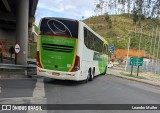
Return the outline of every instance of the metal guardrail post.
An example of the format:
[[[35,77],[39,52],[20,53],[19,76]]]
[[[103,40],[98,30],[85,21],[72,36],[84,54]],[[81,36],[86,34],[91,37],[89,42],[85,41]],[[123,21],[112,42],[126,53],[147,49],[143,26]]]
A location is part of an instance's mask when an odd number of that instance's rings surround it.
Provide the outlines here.
[[[28,70],[29,69],[25,70],[25,76],[29,75],[28,74]]]
[[[0,56],[1,60],[0,60],[2,64],[3,62],[3,53],[0,53],[1,58]]]

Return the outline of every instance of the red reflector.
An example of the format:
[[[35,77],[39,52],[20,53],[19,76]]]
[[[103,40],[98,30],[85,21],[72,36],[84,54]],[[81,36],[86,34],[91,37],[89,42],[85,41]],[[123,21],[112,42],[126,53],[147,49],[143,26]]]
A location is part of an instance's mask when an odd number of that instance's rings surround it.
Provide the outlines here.
[[[75,74],[66,74],[70,76],[75,76]]]
[[[38,50],[36,54],[37,66],[41,68],[42,68],[42,66],[40,62],[40,59],[39,52]]]
[[[43,72],[43,70],[38,70],[39,72]]]
[[[60,74],[61,73],[52,72],[52,75],[59,76]]]
[[[76,20],[74,21],[78,23],[80,21]]]
[[[45,72],[47,71],[39,70],[37,71],[41,72]]]

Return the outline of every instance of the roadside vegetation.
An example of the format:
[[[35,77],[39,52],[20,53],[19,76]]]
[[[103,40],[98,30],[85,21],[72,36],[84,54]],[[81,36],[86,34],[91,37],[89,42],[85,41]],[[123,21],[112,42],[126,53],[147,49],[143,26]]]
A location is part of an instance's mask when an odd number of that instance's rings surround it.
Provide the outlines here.
[[[29,43],[29,51],[28,58],[35,59],[36,59],[36,55],[37,47],[37,43]]]
[[[142,37],[141,44],[141,49],[149,52],[151,44],[151,38],[156,38],[157,43],[159,39],[157,31],[158,26],[160,26],[160,20],[155,18],[156,19],[144,18],[142,22],[141,20],[141,24],[139,27],[138,23],[136,24],[134,23],[133,18],[129,17],[132,15],[127,14],[113,15],[103,14],[105,15],[95,16],[91,17],[83,21],[95,31],[102,36],[108,41],[110,45],[114,45],[117,48],[122,49],[126,49],[128,46],[129,36],[131,39],[131,41],[130,48],[134,49],[138,49],[139,45],[140,37]],[[154,48],[158,48],[158,44],[156,44],[156,47]],[[142,36],[141,33],[141,28],[142,30]],[[152,33],[153,31],[153,35],[152,37]],[[151,52],[150,54],[152,54]],[[154,43],[154,40],[153,41]],[[160,55],[160,52],[159,53]]]
[[[121,76],[122,75],[135,78],[142,79],[146,79],[146,78],[141,76],[137,76],[136,73],[133,73],[132,75],[128,72],[121,72]],[[139,72],[139,74],[140,74],[140,73]]]

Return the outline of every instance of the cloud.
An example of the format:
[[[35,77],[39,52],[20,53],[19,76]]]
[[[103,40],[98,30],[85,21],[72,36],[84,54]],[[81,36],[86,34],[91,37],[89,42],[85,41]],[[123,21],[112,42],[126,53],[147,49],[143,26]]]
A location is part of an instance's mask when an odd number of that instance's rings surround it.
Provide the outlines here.
[[[94,1],[96,0],[39,0],[38,7],[37,5],[36,18],[36,23],[38,22],[40,18],[48,16],[53,17],[55,16],[58,17],[70,18],[77,19],[77,20],[82,19],[82,16],[84,16],[84,18],[87,18],[93,15],[94,13]]]

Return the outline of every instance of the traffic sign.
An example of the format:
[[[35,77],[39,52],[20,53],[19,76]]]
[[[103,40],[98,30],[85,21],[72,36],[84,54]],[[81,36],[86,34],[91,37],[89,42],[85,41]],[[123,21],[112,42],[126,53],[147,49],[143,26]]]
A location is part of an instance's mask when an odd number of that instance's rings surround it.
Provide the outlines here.
[[[19,44],[16,44],[15,47],[15,53],[19,53],[20,52],[20,48]]]
[[[115,47],[116,46],[109,46],[109,49],[111,53],[111,55],[114,55]]]
[[[142,66],[143,64],[143,58],[141,58],[131,57],[130,60],[130,65],[135,66]]]
[[[3,44],[0,40],[0,54],[2,52]]]

